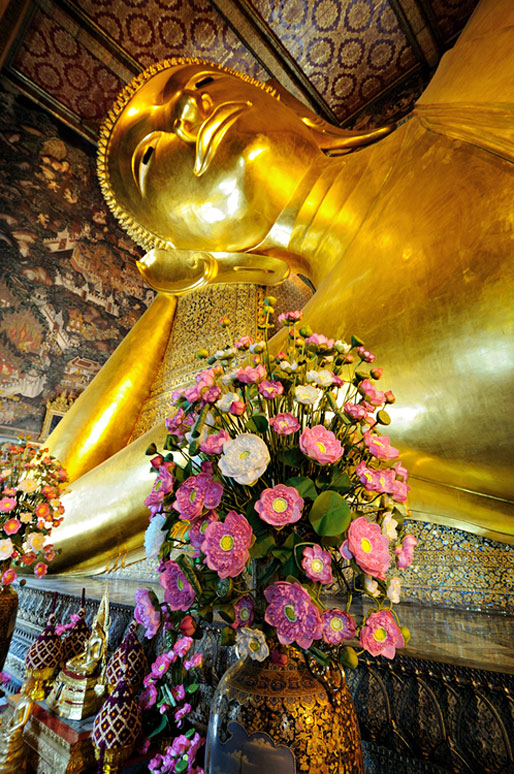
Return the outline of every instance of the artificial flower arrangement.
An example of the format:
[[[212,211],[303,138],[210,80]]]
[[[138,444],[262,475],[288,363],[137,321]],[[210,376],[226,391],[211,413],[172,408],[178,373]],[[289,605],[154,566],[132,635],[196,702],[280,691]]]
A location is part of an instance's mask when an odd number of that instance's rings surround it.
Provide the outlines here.
[[[152,638],[163,626],[175,642],[184,625],[199,637],[202,621],[224,620],[221,643],[236,643],[240,656],[286,664],[289,645],[325,667],[335,661],[354,667],[358,656],[349,643],[357,639],[363,651],[392,658],[410,634],[400,625],[392,604],[399,601],[400,571],[411,564],[416,538],[402,527],[407,511],[407,472],[398,458],[398,452],[379,428],[391,422],[385,408],[396,396],[376,387],[383,371],[373,365],[375,358],[355,336],[350,343],[330,339],[300,324],[301,311],[280,314],[277,321],[288,329],[287,350],[271,357],[268,342],[274,299],[268,296],[263,306],[263,341],[255,342],[247,335],[232,343],[228,318],[220,320],[228,335],[227,345],[210,356],[204,349],[197,354],[208,362],[191,387],[175,392],[167,425],[168,436],[162,454],[152,445],[147,451],[157,478],[145,502],[152,513],[146,537],[147,555],[160,555],[160,583],[165,590],[162,607],[151,593],[141,589],[135,615]],[[172,676],[155,679],[155,669],[148,678],[151,694],[151,705],[173,721],[167,710],[174,688]],[[183,737],[182,769],[163,754],[153,760],[153,772],[193,771],[194,760]],[[374,600],[371,609],[356,616],[350,608],[355,592]],[[182,668],[179,679],[190,673]],[[167,657],[174,658],[174,645]]]
[[[19,566],[33,566],[34,574],[38,577],[45,576],[49,562],[56,556],[53,546],[47,542],[53,528],[61,525],[64,509],[60,497],[68,480],[66,471],[56,459],[48,454],[48,449],[40,449],[27,439],[20,439],[20,444],[4,444],[0,454],[0,561]],[[9,566],[1,575],[1,583],[6,586],[16,580],[17,574],[13,566]]]

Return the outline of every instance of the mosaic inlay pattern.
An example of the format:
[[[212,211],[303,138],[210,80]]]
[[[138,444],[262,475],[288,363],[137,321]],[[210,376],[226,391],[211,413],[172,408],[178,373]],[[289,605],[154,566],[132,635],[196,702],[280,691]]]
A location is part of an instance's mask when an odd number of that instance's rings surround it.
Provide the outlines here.
[[[418,539],[414,562],[403,574],[403,588],[402,599],[406,601],[413,600],[440,605],[487,611],[507,611],[514,614],[514,546],[501,543],[456,529],[426,522],[409,521],[409,529]]]
[[[432,0],[431,6],[444,40],[447,41],[459,32],[463,27],[474,9],[478,4],[478,0]]]
[[[157,61],[174,56],[197,56],[233,68],[258,79],[265,80],[270,76],[245,47],[208,0],[147,0],[141,3],[130,0],[119,0],[115,3],[110,0],[80,0],[80,6],[88,15],[137,61],[145,67]]]
[[[42,11],[38,9],[16,57],[14,67],[55,98],[82,118],[86,123],[97,124],[102,120],[124,84],[116,75],[96,58],[67,31]]]
[[[336,114],[340,120],[353,112],[414,66],[416,62],[413,52],[387,0],[288,0],[278,3],[273,0],[254,0],[255,7]]]

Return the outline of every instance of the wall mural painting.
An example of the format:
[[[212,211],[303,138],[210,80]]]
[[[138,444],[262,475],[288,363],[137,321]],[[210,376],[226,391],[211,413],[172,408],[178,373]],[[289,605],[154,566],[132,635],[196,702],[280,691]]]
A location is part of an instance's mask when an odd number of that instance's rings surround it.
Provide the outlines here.
[[[47,402],[63,392],[76,396],[85,388],[156,295],[140,279],[135,263],[140,251],[118,227],[104,204],[96,179],[95,150],[20,96],[0,89],[0,430],[3,435],[14,436],[21,431],[37,436],[41,430]]]

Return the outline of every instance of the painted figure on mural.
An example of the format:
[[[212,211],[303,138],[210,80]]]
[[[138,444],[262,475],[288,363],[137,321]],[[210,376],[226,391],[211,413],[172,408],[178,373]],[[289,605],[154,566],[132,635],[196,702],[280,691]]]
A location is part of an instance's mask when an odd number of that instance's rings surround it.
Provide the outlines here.
[[[100,144],[99,169],[105,197],[123,226],[147,252],[139,267],[151,286],[174,293],[217,280],[237,282],[238,272],[251,265],[256,282],[266,283],[268,260],[277,272],[281,263],[310,279],[317,291],[303,312],[313,329],[342,338],[354,332],[379,353],[399,405],[391,408],[395,441],[412,474],[410,504],[415,517],[442,521],[510,541],[514,533],[511,463],[512,412],[505,397],[511,390],[509,329],[512,325],[514,272],[510,255],[514,152],[491,112],[457,104],[445,111],[421,102],[411,118],[395,131],[366,136],[342,132],[314,119],[291,99],[280,98],[269,89],[210,64],[171,61],[145,71],[121,96],[105,126]],[[144,527],[143,484],[139,478],[132,491],[132,525],[125,535],[127,548],[136,547]],[[74,426],[75,456],[91,442],[79,432],[85,409],[80,406],[51,447],[62,458],[68,454],[64,432]],[[105,463],[123,482],[127,463],[134,464],[149,439],[145,437]],[[89,412],[95,399],[101,416],[105,416],[102,391],[89,391]],[[84,480],[89,487],[96,481],[94,470]],[[462,58],[446,66],[446,72],[462,65]],[[70,505],[82,489],[77,481]],[[481,45],[486,59],[488,42],[483,37]],[[494,404],[495,422],[486,408]]]

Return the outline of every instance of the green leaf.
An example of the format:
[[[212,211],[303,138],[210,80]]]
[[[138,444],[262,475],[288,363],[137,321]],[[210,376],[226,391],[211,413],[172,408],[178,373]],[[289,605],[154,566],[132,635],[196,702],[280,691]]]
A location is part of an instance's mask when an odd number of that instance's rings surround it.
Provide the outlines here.
[[[157,454],[157,448],[155,444],[156,443],[151,443],[148,447],[145,452],[145,455],[150,456]]]
[[[177,447],[176,441],[173,440],[174,436],[168,435],[167,436],[164,445],[164,449],[168,451],[178,448]]]
[[[266,556],[270,551],[276,544],[275,537],[271,533],[265,535],[254,543],[250,550],[250,555],[252,559],[258,559]]]
[[[245,511],[246,517],[251,526],[256,537],[258,539],[268,534],[268,525],[261,519],[254,507],[256,500],[257,502],[258,497],[251,500],[248,504]]]
[[[200,449],[200,444],[196,441],[192,441],[189,445],[188,451],[189,455],[193,457],[197,455],[199,453]]]
[[[268,421],[264,414],[255,414],[247,421],[245,426],[248,432],[264,434],[268,429]]]
[[[327,490],[319,495],[314,502],[309,515],[309,521],[318,535],[325,536],[333,536],[341,534],[349,525],[351,518],[351,513],[349,505],[346,501],[338,492],[331,490]]]
[[[190,694],[191,694],[195,693],[198,689],[199,688],[199,684],[196,682],[191,684],[186,687],[186,692]]]
[[[345,472],[334,471],[330,484],[330,488],[340,492],[348,492],[351,488],[351,481],[349,475]]]
[[[235,621],[235,614],[233,606],[234,605],[228,604],[224,605],[220,605],[217,609],[220,616],[226,623],[231,624]]]
[[[278,458],[280,462],[284,463],[290,467],[294,468],[298,468],[303,463],[304,457],[301,451],[296,447],[294,447],[278,453]]]
[[[196,730],[195,728],[189,728],[184,734],[184,735],[187,739],[191,739],[194,735]]]
[[[235,631],[230,627],[224,627],[221,631],[220,637],[220,641],[221,645],[231,645],[235,643]]]
[[[148,734],[148,737],[151,738],[159,734],[165,729],[168,724],[166,715],[164,714],[163,714],[160,721],[158,726]]]
[[[274,558],[266,567],[263,572],[258,575],[258,580],[261,585],[265,586],[275,573],[280,569],[281,565],[280,561],[278,559]]]
[[[286,481],[286,485],[294,487],[302,498],[315,500],[318,493],[316,488],[312,479],[305,477],[299,476],[290,478]]]
[[[183,572],[187,580],[190,584],[195,592],[195,596],[199,597],[202,592],[202,588],[197,576],[189,559],[181,552],[177,559],[177,563]]]
[[[356,336],[352,335],[351,340],[351,344],[352,348],[355,347],[363,346],[364,344],[363,340]]]
[[[174,766],[176,774],[182,774],[182,772],[186,771],[186,770],[188,766],[188,760],[186,759],[180,759],[179,761],[175,762]]]
[[[291,551],[289,558],[284,563],[282,569],[283,574],[287,577],[296,580],[299,578],[301,573],[295,561],[294,555]]]

